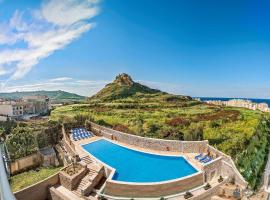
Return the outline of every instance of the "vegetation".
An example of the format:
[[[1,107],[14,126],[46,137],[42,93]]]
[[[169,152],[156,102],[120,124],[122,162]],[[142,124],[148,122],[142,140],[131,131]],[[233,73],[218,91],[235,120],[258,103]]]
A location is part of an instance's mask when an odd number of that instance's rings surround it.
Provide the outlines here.
[[[27,127],[16,127],[13,131],[13,133],[8,137],[7,142],[7,146],[9,150],[10,156],[12,160],[22,157],[27,156],[31,154],[37,150],[37,146],[34,135],[33,130]]]
[[[61,126],[60,122],[56,121],[41,121],[43,120],[38,121],[34,120],[35,121],[21,122],[15,124],[17,125],[13,124],[15,127],[12,126],[8,135],[0,125],[0,137],[5,138],[6,142],[10,155],[11,159],[14,160],[22,157],[27,156],[35,152],[39,149],[49,146],[53,146],[57,144],[62,137],[61,130]],[[5,123],[10,123],[9,121]]]
[[[39,182],[55,174],[60,171],[61,167],[55,167],[57,168],[51,167],[49,168],[41,168],[38,170],[33,170],[22,173],[19,174],[11,177],[11,187],[13,192],[15,192],[29,186]]]
[[[59,90],[57,91],[39,91],[21,92],[4,93],[0,93],[0,97],[2,98],[11,99],[19,99],[25,96],[40,95],[45,95],[49,97],[51,101],[56,102],[62,102],[79,101],[84,101],[85,99],[85,97],[72,93],[67,92]]]
[[[134,82],[127,74],[118,76],[114,82],[108,85],[96,95],[90,98],[88,103],[82,104],[76,104],[59,107],[52,112],[51,119],[55,121],[60,120],[69,124],[73,121],[80,122],[80,124],[87,120],[91,120],[101,125],[125,132],[142,136],[180,140],[197,140],[208,139],[209,143],[233,158],[239,170],[250,184],[251,188],[256,188],[261,179],[262,171],[264,167],[268,152],[269,140],[269,115],[263,112],[239,108],[223,107],[205,104],[194,100],[189,97],[164,93],[160,91],[151,89]]]

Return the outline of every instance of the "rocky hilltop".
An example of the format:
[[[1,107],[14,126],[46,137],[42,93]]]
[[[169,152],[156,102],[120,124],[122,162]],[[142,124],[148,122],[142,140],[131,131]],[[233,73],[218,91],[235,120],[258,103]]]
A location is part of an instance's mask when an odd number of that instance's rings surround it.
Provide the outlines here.
[[[146,94],[144,95],[151,94],[161,94],[159,95],[168,94],[159,90],[150,88],[146,86],[136,82],[127,74],[126,73],[122,73],[122,74],[117,75],[114,81],[113,82],[108,84],[101,90],[95,95],[89,98],[90,101],[96,100],[101,101],[111,101],[119,99],[125,99],[123,98],[133,97],[140,94]]]

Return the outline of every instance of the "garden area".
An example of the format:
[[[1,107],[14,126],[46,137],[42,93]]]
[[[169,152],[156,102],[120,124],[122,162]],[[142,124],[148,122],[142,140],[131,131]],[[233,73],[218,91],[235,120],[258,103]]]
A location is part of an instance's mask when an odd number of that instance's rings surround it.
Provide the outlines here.
[[[52,167],[44,168],[46,167],[43,167],[32,170],[15,175],[11,177],[11,182],[10,180],[11,187],[13,192],[15,192],[34,184],[39,182],[59,172],[62,167]]]

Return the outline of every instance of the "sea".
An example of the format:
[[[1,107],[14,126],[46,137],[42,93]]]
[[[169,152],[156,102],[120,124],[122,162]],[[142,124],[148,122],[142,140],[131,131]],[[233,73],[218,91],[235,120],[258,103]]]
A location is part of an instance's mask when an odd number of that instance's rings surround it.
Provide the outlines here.
[[[203,101],[216,100],[227,101],[233,99],[238,99],[249,100],[255,103],[267,103],[270,108],[270,99],[262,99],[246,98],[227,98],[211,97],[193,97],[196,98],[200,98],[202,102]]]

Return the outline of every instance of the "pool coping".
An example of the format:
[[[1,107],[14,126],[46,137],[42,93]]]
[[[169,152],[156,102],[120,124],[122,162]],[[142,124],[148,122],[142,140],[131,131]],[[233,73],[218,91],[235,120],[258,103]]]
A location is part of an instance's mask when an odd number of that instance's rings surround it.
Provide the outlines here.
[[[104,137],[99,137],[101,138],[97,138],[97,140],[94,140],[84,144],[81,144],[79,145],[85,153],[91,157],[95,160],[103,165],[111,171],[110,175],[107,178],[106,182],[111,181],[109,182],[115,183],[131,185],[159,185],[163,184],[170,183],[182,180],[204,173],[201,169],[199,169],[192,163],[183,155],[168,155],[151,152],[144,151],[140,149],[133,149],[133,147],[130,147],[123,144],[121,144],[117,142]],[[123,147],[126,148],[136,151],[148,154],[163,156],[174,157],[183,157],[188,164],[190,164],[193,168],[197,170],[198,171],[194,173],[189,175],[184,176],[180,178],[172,179],[164,181],[154,182],[134,182],[120,181],[114,180],[112,179],[116,171],[116,169],[108,165],[97,158],[83,148],[83,146],[97,141],[102,140],[102,139]]]

